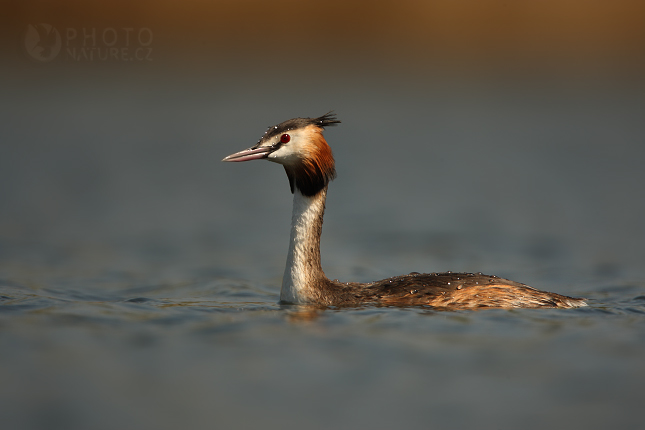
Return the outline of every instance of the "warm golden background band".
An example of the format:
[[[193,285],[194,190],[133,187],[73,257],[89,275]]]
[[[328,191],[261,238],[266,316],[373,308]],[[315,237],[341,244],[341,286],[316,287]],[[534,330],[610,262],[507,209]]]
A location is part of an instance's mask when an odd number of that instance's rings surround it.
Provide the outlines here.
[[[551,0],[529,1],[489,0],[431,1],[400,0],[372,1],[349,0],[303,1],[284,0],[204,1],[115,1],[91,2],[76,0],[56,1],[4,1],[3,12],[0,17],[3,49],[9,58],[16,54],[15,46],[27,24],[47,23],[57,28],[150,28],[154,36],[155,60],[172,62],[179,60],[230,67],[224,61],[276,70],[288,64],[304,67],[319,67],[329,60],[342,59],[359,66],[394,68],[408,64],[442,70],[477,71],[492,66],[516,67],[529,72],[534,68],[596,68],[640,72],[645,64],[645,3],[641,0]]]

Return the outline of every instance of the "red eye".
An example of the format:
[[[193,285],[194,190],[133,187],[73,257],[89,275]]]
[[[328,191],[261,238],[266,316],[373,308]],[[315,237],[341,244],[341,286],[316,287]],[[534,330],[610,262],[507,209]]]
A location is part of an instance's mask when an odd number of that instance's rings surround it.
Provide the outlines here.
[[[280,138],[280,142],[284,144],[289,142],[290,140],[290,135],[288,134],[282,134]]]

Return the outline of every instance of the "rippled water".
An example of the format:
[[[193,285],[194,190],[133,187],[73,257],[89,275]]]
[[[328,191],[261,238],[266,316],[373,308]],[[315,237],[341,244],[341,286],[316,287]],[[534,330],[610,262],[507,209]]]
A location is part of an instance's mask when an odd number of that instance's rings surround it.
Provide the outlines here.
[[[225,428],[440,428],[541,429],[550,426],[592,429],[641,427],[645,375],[645,231],[643,103],[629,89],[588,96],[553,93],[506,96],[420,89],[332,91],[317,102],[296,103],[300,95],[282,96],[283,107],[274,108],[276,92],[247,93],[205,88],[165,92],[162,85],[143,90],[121,83],[90,87],[68,82],[4,97],[0,183],[5,207],[0,217],[0,418],[2,429]],[[508,277],[546,290],[589,298],[590,307],[571,310],[499,310],[440,312],[427,308],[363,308],[318,310],[277,304],[287,243],[290,203],[287,181],[279,166],[258,162],[232,166],[218,163],[224,155],[251,146],[268,125],[296,115],[319,115],[334,106],[344,124],[326,133],[337,157],[339,178],[330,187],[323,241],[323,264],[329,277],[365,281],[412,271],[478,271]]]
[[[422,428],[429,419],[446,427],[468,426],[541,428],[550,425],[597,428],[613,425],[636,427],[641,419],[644,345],[645,301],[642,285],[613,286],[587,291],[592,306],[568,311],[536,310],[461,312],[436,312],[430,309],[367,308],[318,311],[276,304],[277,290],[234,279],[182,281],[148,285],[130,279],[85,279],[73,288],[2,284],[2,302],[3,422],[13,428],[114,428],[118,426],[175,428],[189,424],[199,427],[285,427],[306,426],[310,428],[408,425]]]

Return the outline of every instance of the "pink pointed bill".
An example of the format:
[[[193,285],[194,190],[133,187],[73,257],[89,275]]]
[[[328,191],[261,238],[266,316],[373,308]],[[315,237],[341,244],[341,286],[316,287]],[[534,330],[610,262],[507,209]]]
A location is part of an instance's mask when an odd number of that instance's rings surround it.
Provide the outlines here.
[[[247,161],[266,158],[270,152],[270,147],[260,147],[258,148],[252,148],[241,151],[230,155],[224,158],[222,161],[231,162],[238,162]]]

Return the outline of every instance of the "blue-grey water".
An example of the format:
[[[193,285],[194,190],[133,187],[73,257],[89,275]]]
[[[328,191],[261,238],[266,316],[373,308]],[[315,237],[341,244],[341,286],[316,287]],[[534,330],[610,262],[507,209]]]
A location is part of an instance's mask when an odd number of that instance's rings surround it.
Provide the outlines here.
[[[544,429],[552,426],[584,429],[643,428],[645,369],[645,101],[637,84],[435,82],[390,80],[387,76],[331,82],[325,89],[311,83],[247,82],[242,78],[189,80],[171,76],[84,76],[41,68],[11,77],[0,98],[0,425],[1,429],[366,428]],[[323,266],[329,277],[363,282],[412,271],[477,271],[507,277],[542,289],[589,298],[589,307],[571,310],[499,310],[440,312],[427,308],[374,308],[314,310],[277,304],[292,210],[288,182],[281,167],[267,162],[221,164],[223,156],[253,145],[267,126],[295,116],[318,116],[334,108],[343,124],[325,132],[337,160],[338,177],[330,187],[322,244]]]

